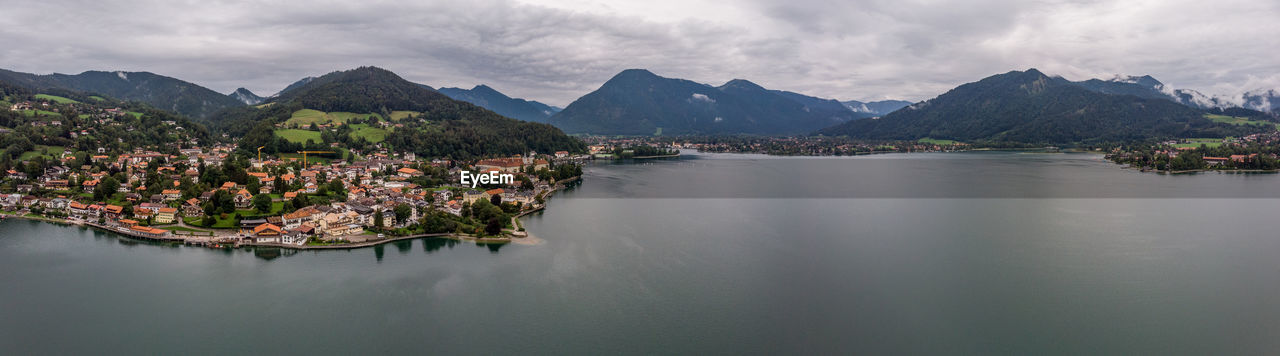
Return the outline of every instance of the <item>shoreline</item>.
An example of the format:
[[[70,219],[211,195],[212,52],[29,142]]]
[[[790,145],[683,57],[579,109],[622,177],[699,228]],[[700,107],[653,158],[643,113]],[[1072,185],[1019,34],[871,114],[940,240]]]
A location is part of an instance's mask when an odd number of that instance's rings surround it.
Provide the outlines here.
[[[646,156],[630,157],[630,159],[643,159],[664,158],[675,158],[680,157],[680,153],[675,153],[677,154],[665,155]]]
[[[372,247],[393,242],[423,238],[443,238],[466,242],[474,242],[478,244],[503,244],[517,242],[521,240],[531,238],[537,240],[521,244],[532,245],[539,244],[542,240],[532,236],[526,237],[479,237],[467,234],[447,233],[433,233],[429,234],[419,234],[395,237],[357,243],[326,245],[298,245],[275,243],[237,242],[226,242],[230,248],[249,247],[264,247],[285,248],[299,250],[352,249]],[[210,246],[221,242],[190,239],[175,234],[168,238],[161,238],[133,235],[99,224],[40,217],[0,214],[1,219],[18,219],[36,222],[50,223],[58,225],[83,227],[129,239],[156,242],[180,243],[185,245],[198,246]]]
[[[468,234],[450,233],[439,233],[419,234],[386,238],[372,241],[329,245],[299,245],[276,243],[265,243],[234,241],[227,241],[225,236],[221,240],[215,235],[210,236],[182,235],[171,231],[164,237],[155,237],[140,235],[134,235],[125,230],[119,230],[109,226],[83,221],[74,221],[65,219],[9,214],[0,214],[0,221],[7,219],[19,219],[60,225],[85,227],[134,240],[156,242],[179,243],[184,245],[209,247],[224,246],[231,248],[252,247],[267,247],[300,250],[338,250],[366,248],[399,241],[427,238],[444,238],[464,242],[473,242],[477,244],[503,244],[514,243],[524,245],[538,245],[546,242],[526,231],[516,231],[502,237],[480,237]],[[578,176],[556,182],[557,186],[543,198],[548,199],[556,193],[566,188],[565,184],[580,181],[583,177]],[[523,217],[546,209],[546,202],[539,207],[518,213],[511,218],[517,220]]]

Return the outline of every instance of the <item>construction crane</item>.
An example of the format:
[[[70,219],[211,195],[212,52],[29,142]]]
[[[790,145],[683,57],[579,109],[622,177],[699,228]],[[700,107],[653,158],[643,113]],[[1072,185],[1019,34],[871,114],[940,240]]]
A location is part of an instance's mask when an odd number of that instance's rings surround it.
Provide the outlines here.
[[[304,155],[303,164],[304,168],[308,167],[307,158],[307,154],[329,153],[331,154],[337,152],[331,151],[299,151],[296,153],[300,153]]]
[[[258,161],[261,162],[261,150],[266,147],[265,146],[261,146],[257,148],[258,156]]]

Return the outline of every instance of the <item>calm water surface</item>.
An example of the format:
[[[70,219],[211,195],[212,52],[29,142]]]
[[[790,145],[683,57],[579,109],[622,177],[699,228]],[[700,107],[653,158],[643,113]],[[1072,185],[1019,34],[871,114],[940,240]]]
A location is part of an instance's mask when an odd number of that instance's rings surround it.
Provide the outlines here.
[[[1219,174],[1168,176],[1122,170],[1094,155],[967,153],[890,155],[850,158],[779,158],[749,155],[700,155],[673,160],[591,166],[583,185],[558,195],[544,214],[525,219],[529,230],[547,242],[536,246],[483,246],[439,240],[419,240],[348,251],[215,250],[141,243],[90,230],[16,220],[0,221],[0,350],[13,353],[290,353],[611,353],[1112,354],[1266,354],[1280,349],[1280,234],[1277,229],[1280,199],[1239,199],[1248,192],[1270,197],[1280,191],[1280,176]]]

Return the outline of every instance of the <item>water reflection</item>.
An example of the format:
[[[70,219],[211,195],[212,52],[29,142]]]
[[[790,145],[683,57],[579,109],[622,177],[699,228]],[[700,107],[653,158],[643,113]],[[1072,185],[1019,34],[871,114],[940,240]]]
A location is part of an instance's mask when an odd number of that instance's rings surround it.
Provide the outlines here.
[[[401,240],[393,242],[393,243],[397,249],[402,255],[406,255],[409,253],[412,246],[412,240]]]
[[[447,247],[451,248],[459,242],[453,239],[443,238],[422,238],[423,248],[425,252],[430,253],[440,250],[442,248]]]
[[[487,247],[492,254],[497,254],[502,247],[508,245],[505,243],[494,243],[492,244],[481,244],[486,247]]]

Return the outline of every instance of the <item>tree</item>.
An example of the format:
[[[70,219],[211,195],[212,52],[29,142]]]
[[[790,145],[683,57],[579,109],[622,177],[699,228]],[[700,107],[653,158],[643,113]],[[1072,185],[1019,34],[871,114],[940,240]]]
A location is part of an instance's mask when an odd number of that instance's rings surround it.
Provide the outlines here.
[[[287,187],[283,179],[278,174],[273,181],[273,192],[279,193],[283,193]]]
[[[394,215],[397,222],[403,222],[407,220],[412,214],[412,207],[406,204],[400,204],[393,208]]]
[[[95,201],[104,201],[114,194],[116,189],[119,187],[119,183],[111,176],[107,175],[100,180],[94,191],[93,195]]]
[[[500,194],[495,194],[490,197],[490,203],[495,206],[501,206],[502,202],[502,198]]]
[[[496,235],[500,234],[502,230],[502,226],[501,219],[497,217],[489,219],[484,231],[490,235]]]
[[[258,212],[262,213],[266,213],[271,210],[272,202],[272,198],[267,194],[259,194],[253,197],[252,202]]]
[[[423,216],[420,222],[424,231],[427,233],[442,233],[454,231],[458,228],[457,223],[450,218],[445,212],[437,211],[430,211]]]
[[[219,189],[220,190],[216,190],[211,200],[216,208],[217,207],[218,211],[222,213],[231,213],[235,211],[234,197],[228,191]]]
[[[337,194],[341,195],[345,194],[344,191],[345,187],[341,179],[335,178],[328,183],[328,190]]]
[[[384,219],[383,214],[381,210],[379,210],[375,212],[374,220],[374,224],[375,228],[379,229],[383,228],[384,224]]]

